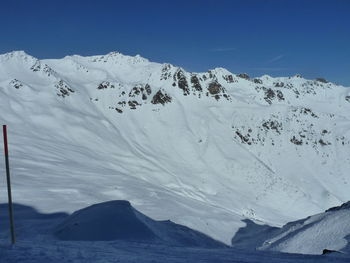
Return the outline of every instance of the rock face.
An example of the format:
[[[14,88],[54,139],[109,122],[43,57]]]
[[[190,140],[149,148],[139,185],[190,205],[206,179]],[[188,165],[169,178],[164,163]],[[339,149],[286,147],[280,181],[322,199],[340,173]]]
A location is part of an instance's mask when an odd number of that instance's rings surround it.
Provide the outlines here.
[[[160,89],[154,96],[151,102],[153,104],[160,104],[164,105],[164,104],[172,102],[171,101],[171,97],[166,94],[165,93],[164,95]]]
[[[324,83],[328,83],[328,81],[326,79],[322,78],[316,78],[316,81]]]
[[[249,80],[250,79],[249,75],[245,73],[240,73],[242,74],[238,74],[237,76],[244,79]]]

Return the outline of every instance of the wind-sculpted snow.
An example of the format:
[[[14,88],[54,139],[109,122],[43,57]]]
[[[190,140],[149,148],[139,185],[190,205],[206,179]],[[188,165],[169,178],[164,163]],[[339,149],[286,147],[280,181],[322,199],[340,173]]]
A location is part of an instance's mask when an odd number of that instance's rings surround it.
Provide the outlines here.
[[[168,219],[200,231],[229,245],[236,231],[246,224],[241,220],[248,219],[275,226],[320,212],[350,199],[349,185],[350,153],[349,89],[323,80],[307,80],[299,76],[273,78],[266,75],[254,78],[244,74],[234,74],[220,67],[203,73],[189,72],[173,65],[151,62],[139,56],[131,57],[114,52],[103,56],[84,57],[75,55],[57,59],[39,60],[23,52],[12,52],[0,56],[0,122],[9,125],[10,159],[13,175],[14,200],[19,203],[34,206],[45,212],[61,211],[72,212],[94,203],[119,199],[129,200],[134,207],[146,215],[158,220]],[[5,199],[5,191],[0,191],[0,198]]]
[[[325,249],[332,251],[336,251],[349,254],[350,250],[349,238],[350,236],[350,207],[349,202],[344,205],[327,210],[326,212],[311,216],[304,219],[289,223],[284,226],[280,230],[276,231],[261,245],[259,249],[263,250],[278,251],[292,253],[315,254],[322,254]]]
[[[327,262],[349,262],[349,256],[345,254],[309,255],[286,254],[275,252],[237,250],[226,246],[186,227],[169,222],[157,222],[138,213],[125,201],[113,201],[94,205],[70,215],[63,213],[44,214],[28,206],[14,204],[14,211],[16,215],[16,227],[17,241],[15,245],[8,245],[9,239],[7,214],[8,210],[6,204],[0,204],[0,262],[12,263],[45,263],[49,262],[53,263],[72,262],[78,263],[95,262],[107,263],[117,262],[134,263],[141,262],[145,263],[168,262],[173,263],[188,262],[201,262],[205,263],[222,262],[266,262],[270,263]],[[53,229],[57,230],[57,225],[65,236],[65,240],[59,239],[53,235]],[[96,236],[108,240],[96,240]],[[149,228],[144,228],[147,223]]]
[[[243,221],[247,224],[238,230],[232,240],[232,246],[235,248],[254,251],[256,250],[275,251],[290,253],[307,254],[325,254],[326,251],[341,255],[339,254],[349,255],[350,249],[349,239],[350,235],[350,201],[340,206],[331,208],[323,213],[313,215],[303,219],[288,223],[281,228],[273,227],[267,225],[257,224],[248,219]]]
[[[154,243],[190,247],[215,248],[222,248],[227,247],[222,243],[218,242],[203,234],[181,225],[175,224],[170,221],[156,221],[144,215],[133,208],[128,201],[118,200],[120,201],[111,201],[91,206],[78,211],[74,213],[58,226],[55,231],[55,235],[59,238],[63,240],[97,241],[120,240]]]

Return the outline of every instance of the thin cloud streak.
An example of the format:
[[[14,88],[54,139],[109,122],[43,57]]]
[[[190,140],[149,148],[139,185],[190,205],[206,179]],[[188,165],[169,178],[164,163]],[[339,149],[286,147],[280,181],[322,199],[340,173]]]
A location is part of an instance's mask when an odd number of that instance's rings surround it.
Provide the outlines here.
[[[271,63],[276,62],[280,60],[286,56],[284,54],[280,54],[282,55],[279,55],[273,58],[268,61],[267,62],[267,63]]]

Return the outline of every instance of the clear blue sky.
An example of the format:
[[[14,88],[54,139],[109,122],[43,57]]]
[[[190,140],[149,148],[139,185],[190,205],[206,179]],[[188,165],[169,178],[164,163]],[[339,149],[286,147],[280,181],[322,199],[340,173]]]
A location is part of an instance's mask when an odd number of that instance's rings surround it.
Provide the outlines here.
[[[338,83],[350,86],[350,0],[292,0],[240,0],[218,0],[214,1],[204,0],[139,0],[107,1],[73,0],[69,1],[59,0],[46,1],[26,0],[0,0],[0,53],[16,50],[24,50],[28,53],[39,58],[57,58],[73,54],[90,55],[105,54],[111,51],[117,51],[130,55],[139,54],[155,62],[168,62],[181,66],[190,71],[204,71],[216,67],[224,67],[235,73],[246,72],[253,76],[268,74],[274,76],[292,75],[299,73],[308,78],[324,77]]]

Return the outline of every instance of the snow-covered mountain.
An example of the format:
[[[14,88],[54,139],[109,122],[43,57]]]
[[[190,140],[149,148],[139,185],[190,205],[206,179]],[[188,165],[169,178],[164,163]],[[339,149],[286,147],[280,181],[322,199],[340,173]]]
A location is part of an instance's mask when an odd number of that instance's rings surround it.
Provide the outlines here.
[[[101,56],[84,57],[75,55],[57,59],[39,60],[21,51],[0,55],[0,122],[9,125],[10,154],[15,202],[31,206],[45,212],[71,212],[98,202],[120,199],[129,200],[136,209],[155,219],[168,219],[200,231],[229,244],[236,231],[245,224],[242,220],[247,218],[270,225],[280,226],[288,222],[314,214],[349,200],[350,168],[350,89],[328,82],[324,79],[307,80],[299,76],[274,78],[266,75],[259,78],[251,78],[245,74],[234,74],[222,68],[217,68],[204,73],[193,73],[169,64],[153,63],[139,56],[131,57],[114,52]],[[1,183],[1,200],[5,200],[4,183]],[[0,173],[4,175],[4,167],[0,165]]]

